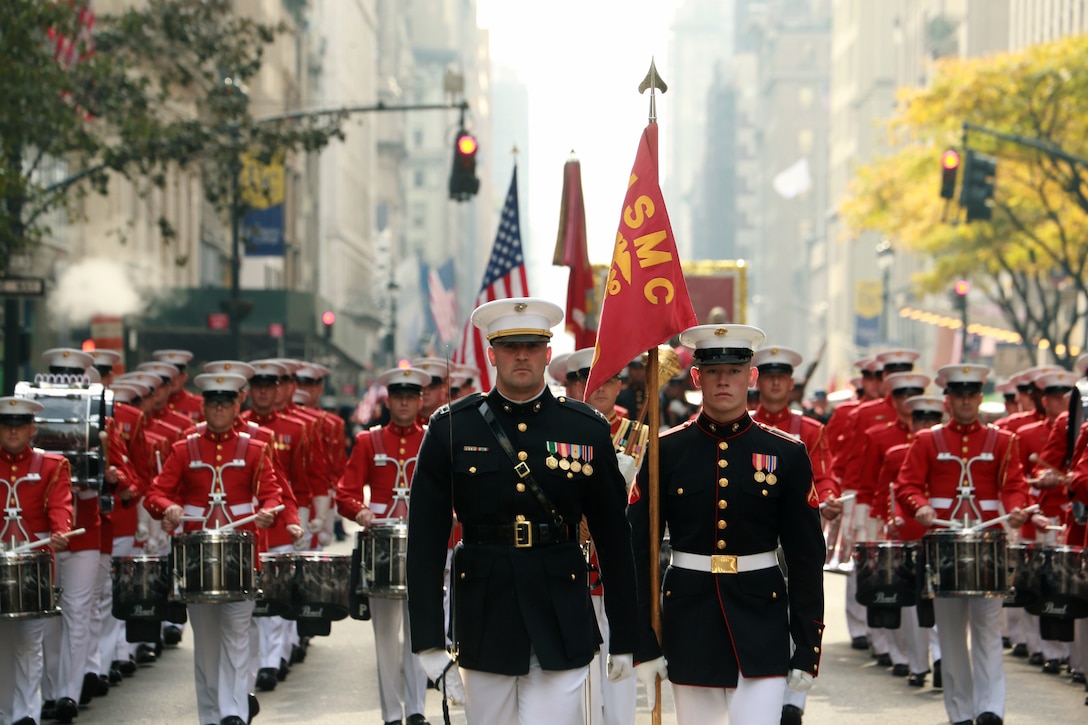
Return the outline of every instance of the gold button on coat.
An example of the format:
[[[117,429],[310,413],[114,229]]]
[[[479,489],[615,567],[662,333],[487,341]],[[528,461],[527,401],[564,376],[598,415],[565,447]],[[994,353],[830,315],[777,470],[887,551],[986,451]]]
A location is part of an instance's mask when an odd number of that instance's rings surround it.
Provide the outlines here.
[[[519,461],[523,461],[527,460],[528,456],[528,454],[524,451],[519,451],[517,455]]]
[[[518,483],[516,486],[516,490],[519,492],[523,492],[526,490],[526,486],[522,483]]]
[[[527,429],[527,424],[523,422],[522,422],[517,425],[517,429],[521,432],[525,432]]]

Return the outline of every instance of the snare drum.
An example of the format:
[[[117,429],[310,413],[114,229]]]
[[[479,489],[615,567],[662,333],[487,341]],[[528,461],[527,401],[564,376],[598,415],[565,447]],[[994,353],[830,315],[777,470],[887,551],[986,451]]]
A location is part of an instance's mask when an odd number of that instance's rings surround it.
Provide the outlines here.
[[[1088,555],[1083,548],[1071,546],[1043,546],[1040,550],[1033,567],[1038,579],[1039,591],[1037,599],[1025,607],[1028,612],[1035,615],[1071,620],[1088,616]]]
[[[334,621],[347,617],[349,612],[349,581],[351,573],[350,554],[321,553],[297,553],[294,568],[293,604],[290,613],[284,615],[287,619]]]
[[[361,551],[359,585],[360,592],[371,597],[390,599],[407,599],[406,567],[407,545],[407,524],[394,524],[393,525],[375,526],[358,533],[356,546]]]
[[[1005,533],[999,529],[985,529],[971,532],[963,532],[956,530],[941,530],[926,533],[923,538],[926,589],[939,597],[969,597],[1006,598],[1010,593],[1009,573],[1007,565],[1007,547]]]
[[[914,606],[917,602],[917,566],[918,548],[916,542],[888,541],[860,542],[855,545],[854,559],[857,576],[857,589],[854,600],[866,606],[903,607]]]
[[[291,609],[293,600],[293,585],[296,555],[292,553],[261,553],[260,557],[261,567],[258,577],[260,590],[252,616],[283,616]]]
[[[60,609],[57,603],[57,595],[53,585],[54,560],[51,551],[39,549],[21,552],[0,551],[0,620],[34,619],[59,615]]]
[[[172,537],[172,548],[175,582],[174,597],[183,602],[194,604],[230,602],[256,598],[257,592],[255,565],[256,557],[256,537],[252,531],[208,529],[183,533]]]
[[[112,557],[112,615],[116,618],[124,621],[142,619],[162,621],[168,619],[167,612],[168,598],[171,587],[169,562],[167,558],[154,556]]]
[[[1023,607],[1037,600],[1040,593],[1040,582],[1038,568],[1035,561],[1040,550],[1034,542],[1027,541],[1008,545],[1007,562],[1009,574],[1009,582],[1013,588],[1010,596],[1005,600],[1004,607]]]

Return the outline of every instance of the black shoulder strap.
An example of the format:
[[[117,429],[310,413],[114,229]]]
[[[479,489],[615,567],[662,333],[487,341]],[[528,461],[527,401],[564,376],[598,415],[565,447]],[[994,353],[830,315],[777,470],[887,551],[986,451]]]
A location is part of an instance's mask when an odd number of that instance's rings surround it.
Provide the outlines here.
[[[510,441],[487,404],[486,399],[479,405],[479,410],[500,445],[514,464],[514,469],[517,474],[552,518],[554,523],[558,526],[564,526],[564,519],[552,502],[543,491],[533,477],[528,465],[523,461],[518,460]]]

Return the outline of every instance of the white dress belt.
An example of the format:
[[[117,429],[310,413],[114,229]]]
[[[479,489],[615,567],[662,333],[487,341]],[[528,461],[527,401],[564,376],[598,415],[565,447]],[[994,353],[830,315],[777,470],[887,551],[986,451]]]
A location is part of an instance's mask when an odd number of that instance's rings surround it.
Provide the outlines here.
[[[952,498],[929,498],[929,505],[937,510],[948,509],[952,507],[956,499]],[[999,501],[995,499],[975,499],[980,511],[999,511]]]
[[[703,555],[677,551],[671,551],[671,565],[680,568],[710,573],[742,573],[760,570],[778,566],[777,551],[771,551],[748,555]]]

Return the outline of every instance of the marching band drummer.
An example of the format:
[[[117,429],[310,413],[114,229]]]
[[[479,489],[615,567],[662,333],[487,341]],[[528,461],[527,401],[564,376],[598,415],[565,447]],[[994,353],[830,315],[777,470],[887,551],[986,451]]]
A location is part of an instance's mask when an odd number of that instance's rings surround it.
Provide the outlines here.
[[[413,481],[409,520],[407,573],[413,644],[429,677],[438,682],[449,665],[443,599],[443,573],[453,508],[463,527],[463,539],[454,557],[453,642],[464,684],[467,721],[471,724],[581,722],[584,715],[583,685],[600,639],[589,598],[585,561],[579,543],[579,523],[585,514],[606,581],[605,604],[611,628],[609,677],[617,680],[630,675],[637,633],[633,601],[636,595],[628,525],[624,517],[624,487],[606,420],[584,403],[552,395],[543,375],[550,358],[551,329],[563,320],[563,309],[548,300],[510,297],[477,306],[470,319],[489,338],[488,361],[495,368],[496,385],[489,394],[468,396],[434,413],[422,444]]]
[[[936,519],[948,520],[966,515],[977,520],[995,519],[1001,506],[1009,513],[1009,526],[1019,528],[1028,518],[1022,510],[1030,501],[1015,435],[994,426],[981,424],[977,416],[983,397],[982,388],[990,369],[978,364],[945,365],[938,372],[936,383],[944,389],[951,421],[917,433],[896,481],[897,504],[923,526],[930,527]],[[1001,725],[1004,716],[1006,691],[1000,624],[1003,600],[999,598],[937,596],[933,604],[941,651],[944,703],[953,725]]]
[[[636,673],[652,694],[655,675],[665,676],[664,653],[679,725],[728,722],[749,725],[778,725],[782,720],[785,689],[809,690],[818,672],[823,630],[823,570],[825,547],[811,465],[803,443],[753,422],[747,411],[747,391],[759,372],[750,365],[755,347],[764,340],[764,332],[748,325],[700,325],[681,332],[680,343],[693,350],[692,383],[702,391],[702,409],[696,418],[660,436],[660,529],[650,531],[649,466],[643,468],[631,493],[628,509],[639,581],[640,645]],[[649,536],[660,538],[668,525],[673,558],[664,576],[660,647],[650,623]],[[784,579],[776,551],[781,546],[789,574],[789,586]]]
[[[69,545],[65,533],[71,530],[73,521],[71,494],[70,464],[63,455],[45,453],[29,445],[35,433],[34,415],[44,410],[44,406],[32,400],[3,396],[0,400],[0,484],[4,499],[5,516],[0,533],[0,544],[5,550],[20,543],[50,537],[50,547],[61,552]],[[35,725],[42,709],[43,637],[46,618],[0,619],[0,639],[5,643],[0,649],[0,721],[17,725]]]
[[[431,374],[412,368],[394,368],[383,373],[377,381],[387,389],[390,421],[386,426],[375,426],[357,435],[350,459],[337,485],[336,498],[338,512],[364,528],[370,528],[375,519],[407,519],[408,511],[396,488],[408,488],[425,429],[418,420],[424,388],[431,383]],[[407,601],[371,597],[370,608],[374,630],[381,710],[384,723],[399,725],[407,713],[407,725],[425,725],[426,674],[413,650]],[[365,488],[370,489],[370,505],[364,503]]]
[[[166,407],[170,410],[186,416],[197,422],[202,418],[203,402],[202,397],[186,390],[185,385],[189,377],[187,367],[193,357],[193,353],[187,350],[171,349],[162,349],[151,352],[152,360],[172,365],[177,369],[178,373],[170,382],[170,392],[166,402]]]
[[[182,515],[201,514],[211,526],[256,512],[256,520],[242,529],[267,528],[275,521],[271,509],[281,504],[281,493],[268,446],[233,428],[239,412],[239,392],[246,383],[244,376],[224,373],[198,375],[194,382],[203,392],[206,429],[174,443],[171,455],[147,492],[144,505],[154,518],[163,520],[163,529],[171,533],[181,525]],[[248,692],[250,656],[250,620],[254,606],[253,599],[219,604],[187,604],[194,637],[194,664],[199,722],[226,725],[246,725],[252,715]],[[213,477],[208,468],[215,467],[221,482],[221,491],[213,490]],[[198,530],[198,524],[186,524],[185,530]],[[223,494],[224,503],[217,503],[218,495]],[[227,465],[241,460],[245,465]]]

